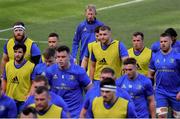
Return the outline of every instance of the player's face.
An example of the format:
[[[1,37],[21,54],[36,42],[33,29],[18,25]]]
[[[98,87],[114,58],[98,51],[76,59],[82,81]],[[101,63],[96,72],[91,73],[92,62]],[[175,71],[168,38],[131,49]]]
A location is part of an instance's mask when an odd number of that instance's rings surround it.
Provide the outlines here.
[[[63,69],[68,67],[69,59],[70,56],[69,55],[66,51],[60,51],[62,52],[57,52],[56,55],[56,61],[59,65],[61,69],[62,68]]]
[[[134,79],[136,75],[136,66],[132,64],[128,64],[124,66],[124,70],[126,74],[127,74],[129,79]]]
[[[25,33],[23,29],[21,28],[15,28],[17,29],[13,29],[15,30],[13,31],[15,39],[19,41],[23,40]]]
[[[56,37],[49,37],[48,40],[48,46],[52,48],[53,48],[57,47],[58,43],[58,38]]]
[[[85,15],[87,20],[90,22],[94,21],[96,15],[94,10],[88,9],[87,8]]]
[[[104,30],[100,30],[99,33],[99,39],[102,44],[108,44],[110,42],[111,38],[111,32],[107,30],[102,31]]]
[[[160,37],[160,47],[162,51],[166,53],[167,52],[170,50],[172,42],[171,37],[165,36],[167,37]]]
[[[14,50],[14,57],[16,62],[21,62],[22,61],[24,57],[24,53],[22,48],[18,48],[20,49]]]
[[[111,102],[114,96],[114,92],[112,91],[107,91],[101,90],[101,95],[103,98],[104,102],[108,102],[107,103]]]
[[[35,93],[35,107],[37,111],[42,111],[47,109],[48,107],[49,97],[47,93],[48,92],[44,92],[40,94]]]
[[[55,63],[55,57],[51,57],[47,59],[46,57],[45,60],[46,66],[48,66],[48,67]]]
[[[136,50],[142,50],[142,49],[144,46],[143,40],[141,36],[139,35],[135,36],[132,37],[133,48]]]
[[[105,80],[103,79],[110,78],[115,79],[115,77],[111,74],[113,73],[101,73],[100,77],[100,81]]]

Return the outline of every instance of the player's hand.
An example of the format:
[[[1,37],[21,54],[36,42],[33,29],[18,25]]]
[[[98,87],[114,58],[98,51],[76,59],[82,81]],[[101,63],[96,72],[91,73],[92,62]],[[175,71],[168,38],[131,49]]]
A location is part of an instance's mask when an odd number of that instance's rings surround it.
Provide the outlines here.
[[[180,100],[180,92],[178,92],[176,96],[176,98],[179,102]]]

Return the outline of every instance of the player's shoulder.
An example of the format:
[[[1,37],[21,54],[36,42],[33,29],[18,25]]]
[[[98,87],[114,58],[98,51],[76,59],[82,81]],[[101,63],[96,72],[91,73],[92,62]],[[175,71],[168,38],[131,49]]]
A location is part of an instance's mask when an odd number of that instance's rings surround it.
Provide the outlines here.
[[[51,73],[55,72],[58,68],[58,64],[56,63],[54,64],[50,65],[52,66],[47,67],[47,70],[46,71],[50,73]]]
[[[85,69],[78,65],[73,63],[71,63],[71,65],[69,69],[69,72],[76,74],[82,74],[86,73]]]
[[[133,51],[133,47],[132,47],[128,49],[128,52],[132,52]]]
[[[138,76],[140,81],[144,84],[151,84],[151,82],[149,78],[144,75],[139,73]]]

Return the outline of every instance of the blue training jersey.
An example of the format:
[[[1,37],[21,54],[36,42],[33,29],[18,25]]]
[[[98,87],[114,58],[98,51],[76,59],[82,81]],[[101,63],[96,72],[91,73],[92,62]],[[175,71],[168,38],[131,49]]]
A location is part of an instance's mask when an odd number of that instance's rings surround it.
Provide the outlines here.
[[[174,93],[176,94],[179,90],[180,92],[180,53],[178,53],[172,49],[171,50],[169,53],[165,54],[160,51],[156,52],[158,53],[153,53],[152,58],[149,65],[150,70],[154,71],[156,74],[155,73],[156,83],[156,91],[166,94],[167,93]]]
[[[3,93],[0,97],[0,118],[17,118],[17,108],[15,103],[14,100],[4,94]]]
[[[79,66],[74,64],[71,64],[69,68],[65,70],[61,70],[58,65],[59,64],[55,64],[46,69],[47,70],[46,75],[49,81],[50,87],[51,85],[51,90],[63,98],[66,103],[67,103],[70,114],[72,118],[79,117],[80,112],[81,110],[83,99],[83,89],[91,83],[91,81],[87,75],[85,70]]]
[[[154,42],[151,46],[151,48],[152,52],[156,53],[157,52],[160,50],[160,41],[158,41]],[[180,53],[180,41],[178,39],[172,46],[172,47],[176,52]]]
[[[66,103],[61,97],[50,91],[49,93],[51,98],[50,102],[51,100],[51,103],[63,108],[64,110],[64,111],[68,112],[68,107]],[[35,98],[34,100],[35,96],[32,95],[29,97],[28,98],[25,102],[23,106],[23,108],[24,108],[31,104],[35,103]]]
[[[138,74],[138,76],[134,79],[132,80],[128,78],[127,74],[124,75],[118,79],[116,80],[116,84],[118,87],[123,89],[127,91],[130,95],[135,105],[136,110],[137,114],[138,117],[141,118],[149,118],[150,115],[148,106],[148,102],[147,97],[152,96],[153,94],[153,89],[150,79],[149,79],[143,75],[142,74]]]
[[[85,51],[88,45],[88,43],[92,42],[96,40],[95,35],[95,28],[99,26],[102,26],[103,24],[103,23],[96,19],[95,20],[95,21],[91,23],[88,23],[87,20],[85,20],[79,24],[77,28],[73,39],[72,48],[72,55],[75,59],[76,58],[79,46],[79,42],[80,44],[80,59],[79,57],[80,61],[81,61],[85,55]]]
[[[34,69],[34,74],[35,76],[40,75],[44,75],[45,77],[45,73],[48,66],[44,63],[39,63],[41,64],[37,64]],[[35,78],[34,76],[33,79]]]

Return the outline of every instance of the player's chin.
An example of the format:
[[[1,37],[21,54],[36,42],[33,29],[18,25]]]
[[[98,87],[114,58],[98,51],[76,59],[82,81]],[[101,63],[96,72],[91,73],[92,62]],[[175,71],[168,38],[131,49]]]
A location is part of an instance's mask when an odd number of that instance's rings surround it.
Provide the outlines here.
[[[18,40],[22,40],[23,38],[23,36],[22,35],[19,35],[15,36],[15,39]]]

